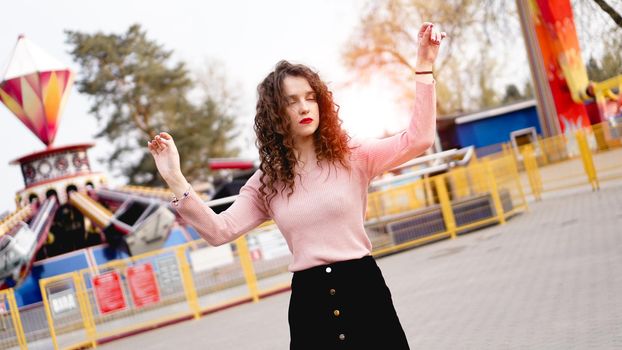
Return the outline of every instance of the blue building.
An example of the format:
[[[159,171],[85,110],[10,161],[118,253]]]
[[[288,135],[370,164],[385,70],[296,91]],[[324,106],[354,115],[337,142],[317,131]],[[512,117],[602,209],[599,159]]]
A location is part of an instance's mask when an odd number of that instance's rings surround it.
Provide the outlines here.
[[[439,135],[443,149],[458,148],[474,145],[480,156],[501,151],[501,144],[510,141],[510,132],[531,127],[535,127],[538,134],[542,134],[538,117],[535,100],[528,100],[512,104],[483,110],[478,112],[439,117],[437,123]]]

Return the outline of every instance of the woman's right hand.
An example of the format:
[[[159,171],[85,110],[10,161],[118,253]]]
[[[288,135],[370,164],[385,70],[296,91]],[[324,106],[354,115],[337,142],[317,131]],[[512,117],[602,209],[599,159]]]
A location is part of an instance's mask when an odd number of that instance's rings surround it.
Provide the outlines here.
[[[154,158],[158,171],[165,181],[171,185],[172,182],[183,179],[183,177],[180,166],[180,157],[177,148],[171,135],[165,132],[161,132],[148,142],[148,149]]]
[[[433,69],[433,66],[439,51],[440,46],[442,42],[448,35],[444,32],[440,32],[434,24],[430,22],[424,22],[422,25],[418,34],[419,43],[417,60],[415,69],[428,71]]]

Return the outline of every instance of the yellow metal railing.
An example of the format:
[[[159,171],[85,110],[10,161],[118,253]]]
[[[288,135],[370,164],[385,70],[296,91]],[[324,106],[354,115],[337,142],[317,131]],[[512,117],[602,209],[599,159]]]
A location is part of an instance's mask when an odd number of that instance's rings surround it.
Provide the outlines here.
[[[436,176],[434,179],[434,183],[436,187],[438,194],[438,199],[440,203],[443,218],[445,223],[445,227],[447,232],[452,239],[456,239],[456,225],[454,216],[446,186],[445,180],[445,176]]]
[[[112,337],[143,329],[149,329],[165,323],[190,317],[197,319],[203,314],[209,313],[227,306],[249,301],[258,302],[261,296],[273,293],[287,287],[283,282],[272,281],[260,287],[259,280],[272,278],[275,274],[286,272],[287,260],[280,259],[281,267],[274,272],[266,271],[262,266],[258,272],[246,236],[240,238],[230,245],[216,248],[209,247],[201,240],[174,247],[150,252],[87,269],[40,280],[41,293],[50,331],[50,338],[55,349],[66,349],[97,346],[97,342]],[[130,268],[139,267],[150,263],[158,282],[159,300],[148,305],[138,305],[134,298],[128,272]],[[118,276],[124,306],[117,310],[104,312],[100,300],[102,293],[96,290],[94,279],[110,272]],[[204,255],[213,249],[228,250],[231,261],[211,267],[210,257]],[[259,228],[265,230],[275,226],[269,223]],[[58,307],[65,304],[68,311]]]
[[[497,223],[504,224],[509,217],[527,209],[527,205],[514,158],[510,152],[504,155],[473,162],[468,166],[453,169],[449,172],[428,178],[424,177],[407,185],[411,190],[407,194],[414,197],[409,200],[399,191],[383,190],[369,194],[373,202],[369,204],[367,215],[367,228],[375,248],[373,254],[379,256],[399,251],[440,239],[449,238],[455,239],[457,235],[486,225]],[[386,203],[393,205],[399,202],[400,210],[396,215],[396,210]],[[391,197],[402,196],[401,202]],[[373,237],[384,236],[385,241]],[[385,203],[384,207],[376,203]],[[406,184],[399,187],[406,188]]]
[[[252,262],[247,242],[245,237],[241,237],[236,240],[236,244],[238,252],[240,258],[240,262],[249,291],[250,294],[254,302],[259,302],[259,293],[257,285],[257,279]]]
[[[536,200],[540,200],[544,192],[548,192],[588,186],[595,191],[599,189],[602,181],[622,179],[622,124],[611,125],[607,122],[566,134],[537,140],[537,142],[521,146],[514,154],[518,167],[522,169],[531,194]],[[503,148],[508,149],[509,145]]]
[[[542,182],[536,159],[533,148],[529,144],[523,148],[521,153],[524,161],[524,165],[532,192],[533,195],[536,200],[541,200],[542,186]]]
[[[19,349],[23,350],[27,349],[27,345],[18,308],[15,299],[13,289],[9,289],[5,290],[0,290],[0,348],[5,349],[19,347]]]
[[[589,182],[591,185],[593,190],[599,190],[599,184],[596,172],[594,165],[593,159],[587,140],[585,132],[583,130],[576,131],[577,144],[578,143],[583,165]]]

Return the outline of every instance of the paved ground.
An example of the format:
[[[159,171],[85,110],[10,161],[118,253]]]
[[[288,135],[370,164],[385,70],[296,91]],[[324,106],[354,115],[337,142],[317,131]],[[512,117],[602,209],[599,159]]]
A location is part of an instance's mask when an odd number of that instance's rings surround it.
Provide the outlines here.
[[[462,236],[455,240],[447,240],[380,259],[379,263],[393,294],[395,303],[412,349],[622,349],[622,186],[603,188],[598,194],[587,191],[549,198],[539,203],[531,203],[529,212],[513,218],[505,226],[495,226]],[[185,322],[103,345],[99,349],[288,349],[287,309],[289,293],[284,293],[253,304],[248,304],[207,316],[199,320]]]

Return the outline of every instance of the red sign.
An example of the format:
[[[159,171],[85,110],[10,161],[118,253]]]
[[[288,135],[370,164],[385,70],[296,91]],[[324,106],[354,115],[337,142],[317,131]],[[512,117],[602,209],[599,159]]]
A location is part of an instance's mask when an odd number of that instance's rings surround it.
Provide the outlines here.
[[[160,300],[160,294],[153,268],[149,262],[144,264],[132,266],[127,268],[126,273],[131,296],[135,307],[139,308],[140,307],[159,302]]]
[[[121,284],[121,280],[119,274],[115,271],[109,272],[92,277],[92,283],[95,293],[95,299],[99,310],[101,314],[106,314],[125,309],[127,305]]]

